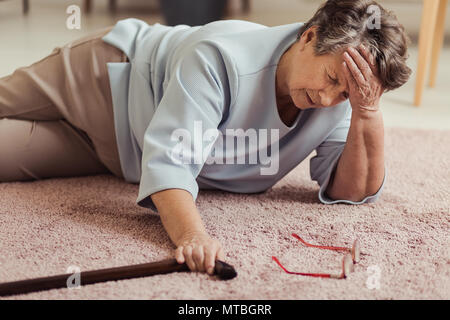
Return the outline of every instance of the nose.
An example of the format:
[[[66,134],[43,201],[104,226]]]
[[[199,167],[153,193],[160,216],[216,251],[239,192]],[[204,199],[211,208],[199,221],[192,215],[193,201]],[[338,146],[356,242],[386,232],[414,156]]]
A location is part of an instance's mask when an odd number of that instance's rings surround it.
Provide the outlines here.
[[[325,107],[329,107],[333,105],[333,103],[336,98],[336,96],[330,93],[332,92],[328,91],[320,91],[319,93],[321,105]]]

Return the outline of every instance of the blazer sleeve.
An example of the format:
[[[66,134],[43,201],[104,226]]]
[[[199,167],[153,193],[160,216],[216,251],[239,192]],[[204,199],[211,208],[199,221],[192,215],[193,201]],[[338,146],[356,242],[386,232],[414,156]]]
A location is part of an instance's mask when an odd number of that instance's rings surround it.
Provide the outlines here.
[[[215,48],[206,44],[192,46],[176,64],[171,74],[171,78],[164,82],[165,89],[162,99],[145,132],[144,137],[142,161],[142,173],[140,181],[138,197],[136,203],[140,206],[157,211],[150,195],[159,191],[174,188],[183,189],[190,192],[195,202],[199,188],[196,180],[214,143],[218,136],[218,126],[222,119],[225,106],[229,101],[229,89],[225,65],[219,51]]]
[[[345,146],[350,125],[351,119],[351,106],[349,110],[344,118],[332,132],[316,149],[316,154],[310,161],[310,175],[312,180],[317,181],[320,186],[318,197],[323,204],[332,204],[339,203],[356,204],[371,203],[376,201],[379,197],[384,187],[386,179],[386,169],[382,185],[376,193],[365,198],[358,202],[353,201],[346,199],[331,199],[326,193],[330,178],[336,169],[339,160]]]

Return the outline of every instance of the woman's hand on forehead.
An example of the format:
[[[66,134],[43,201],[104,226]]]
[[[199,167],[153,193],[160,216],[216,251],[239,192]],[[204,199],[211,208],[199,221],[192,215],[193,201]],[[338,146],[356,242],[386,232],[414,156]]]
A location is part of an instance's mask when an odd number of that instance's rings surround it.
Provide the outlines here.
[[[345,77],[348,83],[350,101],[353,111],[365,113],[373,111],[378,111],[379,107],[379,101],[384,89],[378,76],[378,70],[373,55],[368,51],[366,47],[361,44],[358,48],[349,47],[343,54],[343,61],[342,66]]]

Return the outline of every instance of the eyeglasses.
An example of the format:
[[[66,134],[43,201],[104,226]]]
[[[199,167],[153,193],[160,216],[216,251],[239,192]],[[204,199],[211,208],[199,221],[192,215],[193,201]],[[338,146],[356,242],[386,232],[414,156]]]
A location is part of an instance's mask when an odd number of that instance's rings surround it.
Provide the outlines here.
[[[343,258],[342,263],[342,270],[340,274],[311,273],[296,272],[288,271],[279,261],[274,255],[272,258],[286,273],[307,276],[327,278],[342,279],[346,278],[353,270],[353,265],[360,261],[360,245],[358,240],[356,239],[353,244],[352,248],[344,247],[326,246],[316,245],[308,243],[296,234],[292,232],[292,236],[296,238],[306,246],[316,248],[337,251],[342,251],[347,252]]]

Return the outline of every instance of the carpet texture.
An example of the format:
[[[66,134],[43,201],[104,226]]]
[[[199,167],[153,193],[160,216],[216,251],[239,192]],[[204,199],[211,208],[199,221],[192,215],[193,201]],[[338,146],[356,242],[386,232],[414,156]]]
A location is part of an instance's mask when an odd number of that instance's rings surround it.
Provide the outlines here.
[[[179,273],[90,285],[77,290],[60,289],[15,296],[9,299],[450,299],[450,132],[387,128],[385,149],[388,174],[384,192],[376,203],[357,206],[347,205],[322,205],[317,198],[318,185],[309,178],[309,160],[305,161],[265,193],[249,195],[210,191],[200,191],[197,203],[208,231],[224,245],[227,257],[226,261],[236,267],[238,278],[224,282],[199,273]],[[65,273],[69,266],[78,266],[82,271],[155,261],[171,257],[174,249],[157,215],[135,205],[138,186],[126,183],[110,175],[0,184],[0,282]],[[289,270],[301,272],[340,272],[342,253],[305,247],[291,235],[292,231],[314,244],[350,246],[355,238],[360,239],[362,256],[353,273],[345,280],[321,279],[286,274],[270,257],[275,255]]]

